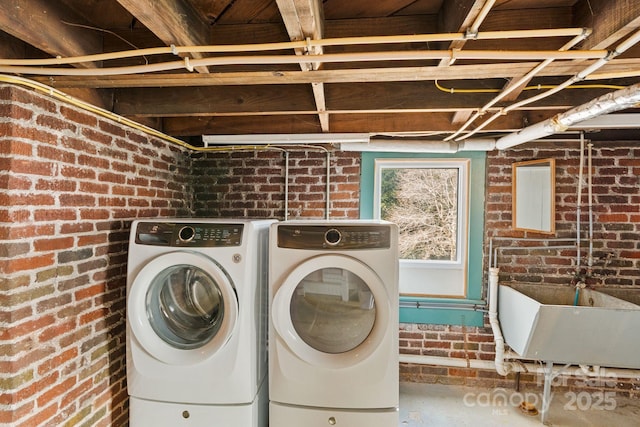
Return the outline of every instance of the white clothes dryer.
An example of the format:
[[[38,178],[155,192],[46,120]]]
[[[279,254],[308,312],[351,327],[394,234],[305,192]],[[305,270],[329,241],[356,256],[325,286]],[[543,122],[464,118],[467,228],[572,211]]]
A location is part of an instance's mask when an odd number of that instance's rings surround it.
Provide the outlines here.
[[[127,376],[131,427],[219,426],[224,427],[246,426],[263,427],[268,423],[267,349],[268,240],[269,226],[274,220],[196,219],[164,219],[160,220],[139,220],[132,223],[127,274],[127,323],[126,336]]]
[[[269,350],[270,427],[324,427],[333,425],[348,427],[396,427],[398,423],[399,387],[398,324],[398,270],[397,227],[391,223],[379,221],[288,221],[272,224],[270,233],[269,290],[270,305]]]

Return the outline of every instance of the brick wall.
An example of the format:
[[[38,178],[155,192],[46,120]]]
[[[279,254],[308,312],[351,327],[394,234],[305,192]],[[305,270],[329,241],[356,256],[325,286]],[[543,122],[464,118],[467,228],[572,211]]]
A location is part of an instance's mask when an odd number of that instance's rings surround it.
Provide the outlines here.
[[[129,222],[136,217],[182,216],[191,214],[189,173],[190,159],[187,153],[103,118],[21,88],[3,85],[0,91],[0,252],[0,424],[16,426],[125,426],[128,418],[125,366],[125,285]]]
[[[194,213],[200,217],[227,217],[274,218],[285,219],[285,194],[286,158],[283,150],[251,150],[247,151],[223,151],[193,154]],[[327,154],[324,150],[292,147],[285,149],[288,153],[288,219],[304,218],[322,219],[326,214]],[[359,191],[360,153],[330,151],[330,217],[336,219],[351,219],[359,217]]]
[[[126,249],[130,220],[140,217],[202,216],[213,217],[284,217],[285,158],[282,151],[255,151],[188,153],[113,122],[21,88],[0,85],[0,199],[0,391],[0,422],[20,426],[55,425],[126,425],[127,409],[124,350]],[[592,283],[610,286],[640,286],[639,262],[640,194],[640,152],[634,144],[608,143],[594,146],[595,248],[597,263]],[[489,237],[545,237],[511,231],[511,162],[552,156],[557,161],[557,236],[575,235],[575,200],[578,163],[578,147],[524,145],[520,148],[488,154],[485,256]],[[403,324],[400,329],[400,352],[492,361],[494,348],[490,328]],[[291,147],[289,151],[288,218],[324,218],[326,202],[326,155],[323,150]],[[575,251],[548,254],[501,251],[501,280],[564,284],[573,280]],[[331,218],[358,218],[360,154],[331,151]],[[516,376],[500,377],[495,371],[403,364],[400,371],[403,380],[503,387],[514,386]],[[614,385],[622,394],[640,395],[638,381],[622,381]],[[519,381],[539,386],[540,377],[522,374]],[[582,217],[584,233],[588,220],[585,207]]]
[[[503,250],[499,252],[500,282],[524,282],[554,284],[572,284],[578,279],[583,279],[593,286],[640,286],[640,177],[640,149],[636,143],[594,142],[592,155],[593,261],[593,272],[587,278],[588,232],[589,227],[586,156],[586,148],[581,209],[581,263],[576,279],[576,250]],[[576,239],[577,201],[580,149],[577,143],[570,147],[566,144],[557,146],[548,143],[534,148],[530,145],[493,154],[489,157],[488,174],[489,183],[487,201],[486,238],[516,238],[525,237],[532,242],[512,240],[496,240],[495,245],[499,247],[514,247],[540,244],[536,239],[545,239],[545,235],[511,230],[511,164],[516,161],[533,159],[552,158],[556,159],[556,233],[553,237]]]
[[[588,244],[581,244],[581,268],[576,269],[576,249],[526,249],[527,246],[566,244],[546,241],[549,237],[570,238],[569,244],[575,241],[577,212],[576,208],[580,153],[579,144],[526,144],[510,150],[488,152],[485,224],[485,269],[489,258],[489,239],[494,238],[494,247],[508,248],[499,251],[500,282],[515,282],[563,285],[570,285],[581,279],[593,286],[640,288],[640,150],[635,142],[593,142],[593,271],[587,275],[586,262]],[[511,166],[513,162],[554,157],[556,164],[556,234],[551,236],[538,233],[511,230],[512,211]],[[419,354],[481,360],[493,360],[495,347],[491,330],[485,318],[485,326],[477,328],[453,326],[402,324],[400,330],[400,349],[402,354]],[[541,375],[528,374],[501,376],[493,370],[486,370],[410,364],[401,364],[401,378],[407,381],[428,382],[494,387],[515,387],[517,382],[524,386],[540,388],[543,382]],[[640,398],[640,378],[630,379],[620,378],[612,381],[593,380],[588,385],[595,389],[615,389],[616,395]],[[585,240],[588,236],[588,201],[586,184],[582,191],[581,234]],[[559,380],[559,385],[566,389],[585,388],[585,379],[570,371],[570,375]],[[586,154],[585,150],[584,182],[586,183]]]

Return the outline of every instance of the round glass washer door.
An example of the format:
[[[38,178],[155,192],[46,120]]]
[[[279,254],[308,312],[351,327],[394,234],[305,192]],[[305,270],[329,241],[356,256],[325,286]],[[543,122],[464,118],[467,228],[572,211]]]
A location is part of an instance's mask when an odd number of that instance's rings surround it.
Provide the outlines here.
[[[222,268],[213,260],[201,254],[186,252],[174,252],[159,256],[147,264],[136,277],[131,287],[128,302],[128,316],[132,333],[145,350],[158,360],[170,364],[191,364],[205,360],[223,347],[230,337],[237,319],[238,311],[238,302],[231,280]]]
[[[272,306],[272,317],[274,326],[278,334],[298,357],[310,363],[333,368],[352,366],[364,360],[373,353],[380,344],[389,326],[390,302],[384,285],[378,275],[369,267],[356,259],[345,256],[333,255],[322,255],[308,260],[298,266],[289,274],[274,296]]]

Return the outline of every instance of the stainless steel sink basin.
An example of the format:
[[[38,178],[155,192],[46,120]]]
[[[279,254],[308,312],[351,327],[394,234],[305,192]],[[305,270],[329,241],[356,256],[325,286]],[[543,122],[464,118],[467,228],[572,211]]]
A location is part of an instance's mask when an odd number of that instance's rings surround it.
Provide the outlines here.
[[[640,341],[637,337],[640,329],[640,305],[605,293],[588,289],[581,289],[575,301],[575,287],[558,285],[510,284],[499,286],[498,315],[506,344],[523,358],[540,360],[547,362],[596,365],[609,367],[640,368]]]

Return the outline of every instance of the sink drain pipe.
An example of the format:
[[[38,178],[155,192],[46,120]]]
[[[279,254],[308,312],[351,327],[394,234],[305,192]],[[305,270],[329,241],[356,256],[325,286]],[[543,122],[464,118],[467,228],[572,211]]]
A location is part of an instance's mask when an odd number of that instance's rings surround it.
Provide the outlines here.
[[[499,323],[497,310],[498,304],[498,290],[499,268],[495,267],[490,267],[489,270],[489,314],[488,312],[489,322],[494,336],[495,348],[495,370],[501,375],[505,376],[513,371],[513,362],[505,362],[505,344],[503,335]]]

